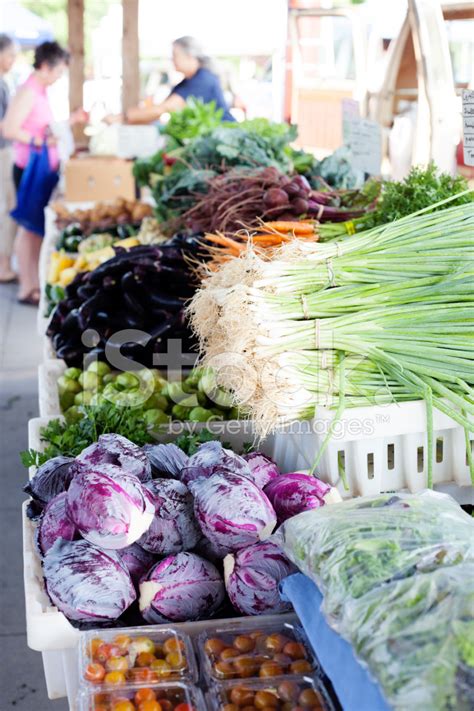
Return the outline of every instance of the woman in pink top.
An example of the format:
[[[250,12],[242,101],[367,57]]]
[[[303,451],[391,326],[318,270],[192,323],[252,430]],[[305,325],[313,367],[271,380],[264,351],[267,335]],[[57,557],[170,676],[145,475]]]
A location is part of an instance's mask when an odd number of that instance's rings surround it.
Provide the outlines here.
[[[67,66],[69,55],[57,42],[46,42],[36,48],[34,62],[34,70],[28,79],[20,88],[10,104],[4,120],[3,131],[6,138],[13,141],[14,162],[13,177],[17,191],[24,171],[28,163],[31,143],[41,147],[46,139],[48,144],[50,164],[53,170],[57,170],[59,166],[58,152],[55,140],[50,131],[53,117],[47,94],[47,88],[62,76]],[[16,252],[19,270],[19,302],[37,305],[39,300],[38,262],[41,243],[40,236],[19,226],[16,243]]]

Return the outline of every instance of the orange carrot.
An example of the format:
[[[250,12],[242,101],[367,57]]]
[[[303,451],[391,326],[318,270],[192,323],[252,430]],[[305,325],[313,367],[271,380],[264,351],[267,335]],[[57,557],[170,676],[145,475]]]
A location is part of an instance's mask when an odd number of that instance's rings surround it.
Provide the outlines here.
[[[246,246],[237,242],[221,233],[206,233],[205,236],[206,239],[214,243],[230,249],[238,254],[245,250]]]
[[[270,222],[263,222],[262,227],[273,232],[284,233],[292,233],[299,235],[315,234],[316,232],[315,224],[311,222],[285,221],[274,221]]]

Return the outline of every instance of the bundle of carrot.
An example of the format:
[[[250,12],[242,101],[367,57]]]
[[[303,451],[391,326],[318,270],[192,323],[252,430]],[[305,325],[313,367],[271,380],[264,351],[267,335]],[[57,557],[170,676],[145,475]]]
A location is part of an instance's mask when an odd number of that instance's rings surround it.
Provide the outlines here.
[[[204,244],[213,255],[212,264],[207,266],[217,265],[231,258],[240,256],[250,244],[260,256],[271,255],[271,250],[289,242],[294,239],[302,239],[313,242],[318,240],[317,223],[311,220],[291,221],[279,221],[262,222],[261,220],[257,231],[253,232],[242,230],[236,233],[231,237],[221,232],[211,233],[205,233]]]

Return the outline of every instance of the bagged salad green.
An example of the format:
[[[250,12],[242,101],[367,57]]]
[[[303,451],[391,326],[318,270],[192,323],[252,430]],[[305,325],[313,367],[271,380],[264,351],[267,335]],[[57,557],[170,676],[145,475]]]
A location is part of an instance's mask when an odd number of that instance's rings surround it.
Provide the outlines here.
[[[324,597],[322,609],[330,625],[351,643],[357,656],[379,683],[389,704],[398,711],[409,709],[437,711],[472,711],[474,707],[474,522],[451,498],[430,491],[417,495],[408,494],[382,495],[352,500],[306,512],[287,520],[274,537],[291,561],[317,583]]]

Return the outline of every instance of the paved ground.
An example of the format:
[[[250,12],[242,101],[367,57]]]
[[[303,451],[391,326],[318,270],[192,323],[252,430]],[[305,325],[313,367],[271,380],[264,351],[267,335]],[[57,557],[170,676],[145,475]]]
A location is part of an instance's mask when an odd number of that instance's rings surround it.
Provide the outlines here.
[[[65,700],[50,701],[46,694],[41,655],[28,649],[26,642],[24,609],[22,543],[20,504],[25,497],[21,489],[27,479],[17,453],[27,447],[27,421],[38,414],[37,387],[37,367],[41,360],[41,342],[36,329],[36,310],[31,307],[18,305],[15,299],[16,287],[0,285],[0,538],[0,709],[22,711],[66,711],[68,706]]]

